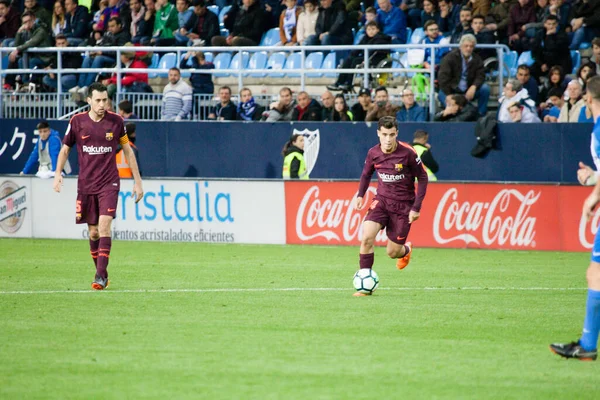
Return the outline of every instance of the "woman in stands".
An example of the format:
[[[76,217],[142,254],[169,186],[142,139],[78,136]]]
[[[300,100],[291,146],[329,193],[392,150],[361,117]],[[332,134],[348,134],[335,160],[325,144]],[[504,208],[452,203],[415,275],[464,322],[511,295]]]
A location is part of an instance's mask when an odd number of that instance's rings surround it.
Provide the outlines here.
[[[52,16],[52,27],[51,25],[52,32],[52,36],[55,37],[60,34],[63,33],[66,26],[65,9],[63,3],[60,1],[56,1],[54,4],[54,10]]]
[[[344,94],[339,94],[335,96],[334,105],[333,116],[332,121],[353,121],[353,115],[349,108],[343,95]]]
[[[281,45],[289,46],[298,44],[297,33],[297,24],[302,8],[297,6],[297,0],[285,0],[286,9],[282,11],[279,21],[279,29]]]

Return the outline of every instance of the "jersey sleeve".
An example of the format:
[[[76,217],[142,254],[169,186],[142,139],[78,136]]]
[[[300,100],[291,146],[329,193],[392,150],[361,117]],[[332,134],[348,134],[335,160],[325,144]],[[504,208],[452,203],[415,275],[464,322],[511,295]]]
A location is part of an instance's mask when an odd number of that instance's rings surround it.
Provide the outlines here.
[[[359,188],[357,196],[360,197],[364,197],[369,185],[372,176],[375,169],[372,155],[370,150],[367,155],[361,176],[360,181]]]
[[[418,181],[417,193],[415,200],[413,204],[412,210],[419,212],[426,193],[428,182],[428,176],[421,159],[416,152],[412,151],[409,157],[409,166],[410,170],[413,175]]]
[[[119,122],[119,136],[118,134],[119,140],[119,144],[121,145],[129,143],[129,142],[125,127],[123,120],[121,119]]]
[[[68,126],[64,137],[62,143],[67,146],[71,148],[75,146],[76,142],[76,122],[73,116]]]

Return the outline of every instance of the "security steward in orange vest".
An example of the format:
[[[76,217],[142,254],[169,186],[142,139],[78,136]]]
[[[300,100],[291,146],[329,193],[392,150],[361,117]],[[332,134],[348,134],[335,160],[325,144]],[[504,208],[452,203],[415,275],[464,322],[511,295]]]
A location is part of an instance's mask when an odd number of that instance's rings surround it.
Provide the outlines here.
[[[119,176],[121,178],[133,178],[132,172],[130,167],[127,162],[126,157],[124,156],[122,148],[119,146],[116,156],[116,160]],[[125,124],[126,132],[140,171],[140,175],[142,174],[140,165],[138,148],[135,146],[136,134],[136,125],[130,122]]]

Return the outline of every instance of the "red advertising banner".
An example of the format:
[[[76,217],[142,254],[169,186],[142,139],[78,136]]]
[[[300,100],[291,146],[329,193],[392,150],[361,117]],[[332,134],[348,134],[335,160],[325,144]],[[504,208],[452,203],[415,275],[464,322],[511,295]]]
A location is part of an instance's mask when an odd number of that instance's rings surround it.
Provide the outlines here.
[[[585,251],[590,249],[600,221],[600,210],[596,213],[590,222],[581,218],[582,205],[591,188],[571,186],[515,184],[461,184],[431,183],[428,189],[419,220],[414,223],[409,238],[416,246],[433,247]],[[358,245],[362,236],[361,225],[367,207],[359,212],[353,208],[359,182],[306,182],[294,181],[285,183],[286,221],[286,242],[290,244],[311,244]],[[376,186],[372,184],[365,198],[367,206],[375,195]],[[376,244],[383,245],[387,242],[384,230],[377,237]]]

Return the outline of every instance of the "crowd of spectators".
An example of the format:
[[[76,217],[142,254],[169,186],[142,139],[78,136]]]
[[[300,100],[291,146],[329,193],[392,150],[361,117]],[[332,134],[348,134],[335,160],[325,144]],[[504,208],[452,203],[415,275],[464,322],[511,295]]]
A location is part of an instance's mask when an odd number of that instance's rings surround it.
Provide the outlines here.
[[[192,47],[169,74],[169,82],[165,90],[167,111],[162,112],[165,119],[186,119],[190,114],[187,101],[175,114],[174,102],[194,94],[213,94],[214,86],[210,74],[193,73],[189,85],[181,78],[180,69],[214,69],[214,64],[205,60],[204,51],[211,46],[258,46],[264,33],[275,26],[279,28],[280,44],[287,46],[351,44],[356,34],[364,34],[359,43],[367,45],[407,43],[407,29],[422,29],[424,44],[448,42],[461,45],[458,49],[436,48],[438,97],[443,109],[434,118],[442,120],[470,120],[487,113],[490,88],[486,82],[485,61],[496,55],[495,50],[476,47],[482,44],[505,44],[518,53],[531,51],[533,64],[519,66],[516,76],[502,88],[498,117],[501,122],[534,122],[539,119],[546,122],[589,121],[590,117],[581,100],[588,79],[600,72],[600,0],[232,0],[0,0],[0,41],[3,47],[17,47],[8,55],[9,69],[24,68],[53,69],[59,64],[64,68],[112,68],[119,62],[125,69],[120,84],[124,92],[151,92],[147,73],[127,72],[129,68],[148,68],[151,54],[134,50],[136,45]],[[376,88],[373,95],[361,90],[357,103],[349,107],[343,94],[335,95],[336,91],[346,92],[353,87],[353,74],[340,74],[336,82],[322,94],[320,103],[304,92],[295,96],[289,88],[282,88],[278,100],[261,109],[248,89],[241,93],[239,105],[231,104],[231,89],[219,89],[219,103],[210,118],[277,121],[296,120],[342,121],[373,120],[385,115],[396,115],[400,121],[427,120],[427,110],[417,103],[415,89],[410,87],[403,91],[399,104],[390,103],[386,88]],[[91,82],[100,81],[109,86],[109,95],[117,89],[116,76],[104,73],[67,73],[61,75],[61,86],[80,101]],[[32,47],[54,47],[86,45],[91,49],[85,53],[63,53],[59,61],[53,53],[26,53]],[[355,68],[365,61],[361,50],[338,53],[342,68]],[[590,53],[574,75],[571,53],[585,43],[591,43]],[[45,90],[55,90],[58,85],[56,74],[49,73],[39,79]],[[94,51],[97,46],[130,46],[118,60],[115,53]],[[374,67],[389,56],[388,50],[372,51],[369,64]],[[3,83],[5,89],[11,90],[21,82],[15,74],[7,74]],[[207,8],[213,4],[229,8],[220,21],[218,15]],[[420,65],[428,69],[432,55],[428,48]],[[185,96],[173,95],[182,91],[185,84]],[[477,108],[470,103],[477,100]]]

